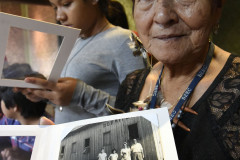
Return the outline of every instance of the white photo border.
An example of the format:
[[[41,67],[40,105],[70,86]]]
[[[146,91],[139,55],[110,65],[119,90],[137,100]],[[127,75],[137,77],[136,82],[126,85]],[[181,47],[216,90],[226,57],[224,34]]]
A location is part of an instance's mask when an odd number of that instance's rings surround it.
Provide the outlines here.
[[[43,160],[41,159],[50,160],[58,160],[61,142],[67,134],[69,134],[74,128],[90,124],[104,122],[119,119],[129,118],[142,116],[144,118],[148,120],[158,128],[160,133],[160,140],[162,148],[162,153],[164,157],[164,160],[177,160],[178,158],[177,152],[175,144],[172,130],[168,112],[167,108],[161,108],[157,109],[147,110],[142,111],[126,113],[124,114],[112,115],[101,117],[88,119],[72,122],[55,125],[49,126],[27,125],[0,125],[0,136],[36,136],[32,154],[31,160]]]
[[[11,27],[15,27],[20,28],[26,30],[37,31],[45,33],[58,35],[63,37],[63,40],[61,45],[59,49],[52,69],[50,73],[50,75],[48,79],[50,81],[57,82],[57,81],[60,77],[61,72],[75,43],[75,42],[78,37],[80,33],[80,29],[77,29],[46,22],[44,22],[28,18],[18,16],[0,12],[0,42],[1,40],[0,46],[0,86],[16,87],[29,88],[41,88],[40,86],[33,84],[27,83],[23,80],[3,79],[1,78],[2,76],[2,72],[4,64],[5,54],[8,40],[9,32]]]

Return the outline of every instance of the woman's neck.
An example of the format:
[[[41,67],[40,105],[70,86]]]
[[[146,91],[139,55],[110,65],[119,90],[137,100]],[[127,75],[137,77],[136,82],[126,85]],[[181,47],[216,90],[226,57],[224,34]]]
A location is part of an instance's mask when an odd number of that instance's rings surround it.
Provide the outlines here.
[[[209,47],[207,45],[206,49],[201,52],[202,53],[195,54],[195,56],[190,56],[187,58],[176,64],[172,64],[164,63],[166,64],[159,63],[155,65],[159,65],[155,67],[158,69],[158,76],[160,73],[159,69],[163,68],[158,66],[164,66],[163,73],[161,79],[161,91],[165,99],[166,100],[172,104],[175,104],[177,100],[183,93],[187,88],[199,70],[200,70],[204,63],[207,55],[208,53],[208,49]]]
[[[104,17],[101,18],[98,19],[100,20],[98,20],[91,26],[86,30],[82,30],[80,34],[80,36],[82,39],[86,39],[87,38],[98,34],[114,26],[110,24],[112,23],[108,23],[110,22]]]
[[[209,50],[209,46],[208,44],[205,48],[197,53],[193,54],[179,62],[174,64],[170,64],[166,63],[164,65],[164,77],[170,80],[178,80],[182,79],[185,81],[193,78],[203,65],[206,59]]]

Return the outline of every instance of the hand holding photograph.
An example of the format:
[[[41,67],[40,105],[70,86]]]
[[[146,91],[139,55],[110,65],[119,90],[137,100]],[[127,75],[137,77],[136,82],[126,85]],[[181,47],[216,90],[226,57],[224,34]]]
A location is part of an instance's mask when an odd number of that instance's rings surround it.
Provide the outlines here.
[[[56,24],[39,21],[23,17],[8,14],[0,12],[0,55],[0,86],[18,87],[27,88],[39,88],[41,87],[33,84],[26,83],[22,80],[26,77],[19,77],[10,79],[4,77],[4,67],[11,65],[18,64],[28,64],[33,72],[39,73],[44,75],[48,80],[55,82],[59,79],[62,69],[65,64],[78,36],[81,30]],[[43,42],[48,45],[42,46]],[[31,76],[30,74],[25,76]]]

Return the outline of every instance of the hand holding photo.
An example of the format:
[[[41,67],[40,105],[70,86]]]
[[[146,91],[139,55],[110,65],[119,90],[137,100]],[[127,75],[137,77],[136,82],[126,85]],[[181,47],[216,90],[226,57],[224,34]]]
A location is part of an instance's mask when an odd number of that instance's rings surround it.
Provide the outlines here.
[[[48,23],[35,20],[27,18],[21,17],[0,12],[0,38],[1,42],[0,47],[0,86],[18,87],[27,88],[41,88],[40,86],[32,84],[27,83],[22,80],[26,77],[20,77],[12,79],[6,79],[3,74],[3,70],[6,66],[11,65],[18,63],[24,63],[29,64],[32,70],[39,73],[43,74],[49,81],[57,82],[60,76],[61,71],[69,56],[77,38],[78,38],[80,31],[79,29],[72,28],[55,24]],[[45,44],[44,46],[41,44]]]

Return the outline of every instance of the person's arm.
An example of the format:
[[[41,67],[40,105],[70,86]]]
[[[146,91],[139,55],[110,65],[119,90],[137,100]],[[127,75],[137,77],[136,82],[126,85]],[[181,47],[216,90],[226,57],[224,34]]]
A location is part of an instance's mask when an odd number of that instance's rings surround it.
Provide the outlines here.
[[[144,158],[144,154],[142,145],[140,143],[142,157]]]
[[[92,86],[88,85],[82,81],[78,80],[77,85],[70,104],[72,106],[83,106],[83,110],[84,109],[90,113],[97,115],[105,115],[110,114],[109,110],[106,108],[106,104],[108,104],[112,106],[114,105],[116,97],[114,96],[112,96],[108,93],[98,89],[93,88]]]
[[[114,105],[115,101],[115,96],[111,96],[107,93],[98,89],[93,88],[93,87],[88,85],[82,81],[72,78],[62,78],[56,83],[45,80],[38,78],[29,77],[25,79],[26,82],[38,85],[42,87],[44,89],[20,89],[18,88],[17,90],[22,92],[27,98],[34,102],[36,102],[40,100],[46,99],[53,103],[57,105],[65,106],[69,105],[81,107],[87,111],[93,114],[98,115],[105,115],[110,114],[110,113],[106,107],[106,103],[111,104],[109,105]]]

